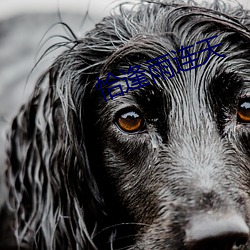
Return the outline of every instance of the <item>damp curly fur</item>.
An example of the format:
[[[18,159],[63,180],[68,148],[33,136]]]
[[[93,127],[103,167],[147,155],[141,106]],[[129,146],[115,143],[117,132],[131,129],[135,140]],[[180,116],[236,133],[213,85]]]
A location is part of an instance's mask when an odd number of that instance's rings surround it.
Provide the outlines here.
[[[154,111],[162,114],[162,124],[154,125],[160,132],[165,122],[169,125],[181,122],[184,110],[189,110],[189,101],[183,97],[180,108],[178,101],[183,90],[183,82],[189,82],[202,96],[208,84],[205,79],[212,79],[226,71],[226,76],[230,75],[239,82],[242,78],[249,80],[250,50],[250,22],[249,13],[240,6],[233,7],[221,1],[199,5],[192,1],[176,1],[165,3],[146,1],[132,6],[123,4],[110,16],[104,19],[83,37],[79,37],[67,43],[68,48],[59,56],[37,83],[31,98],[20,110],[14,120],[8,136],[9,143],[6,178],[9,193],[5,208],[12,217],[12,227],[13,239],[3,243],[10,247],[15,245],[22,249],[148,249],[185,249],[184,244],[183,227],[192,211],[202,209],[192,205],[192,195],[188,196],[183,189],[174,192],[176,196],[186,197],[182,206],[176,201],[169,201],[171,196],[162,185],[166,182],[157,174],[152,174],[153,179],[138,166],[151,165],[158,169],[161,164],[180,164],[174,153],[180,151],[165,152],[178,147],[182,142],[174,144],[171,138],[178,137],[172,128],[168,134],[157,135],[158,152],[149,147],[145,149],[145,145],[150,139],[138,138],[130,140],[107,128],[113,123],[111,111],[116,109],[117,105],[133,105],[134,101],[142,97],[141,106],[151,106],[146,102],[150,92],[155,92],[158,99],[164,99],[161,110]],[[127,70],[129,65],[139,64],[167,53],[172,50],[176,51],[183,45],[187,46],[214,35],[218,35],[214,42],[223,44],[217,49],[227,58],[212,57],[208,65],[175,76],[171,81],[157,81],[156,85],[135,90],[105,103],[100,91],[96,89],[97,76],[104,79],[109,71],[117,75],[120,69]],[[238,181],[246,190],[247,180],[246,166],[248,161],[249,147],[245,141],[240,147],[224,146],[230,144],[236,144],[237,137],[229,127],[218,126],[222,139],[215,143],[216,139],[210,141],[220,153],[216,164],[223,162],[225,154],[229,159],[223,166],[233,164],[236,152],[244,156],[238,161],[244,176]],[[236,198],[239,193],[229,188],[228,196],[232,197],[232,206],[241,211],[248,222],[247,202],[242,198],[240,207]],[[178,180],[182,180],[184,172],[176,169],[165,186],[178,186]],[[216,113],[221,100],[215,100],[218,106],[206,105],[213,97],[201,99],[199,107],[209,106],[209,111]],[[171,108],[176,110],[175,123],[167,121],[166,103],[170,103]],[[200,129],[203,125],[194,123],[189,129],[186,121],[186,133],[192,133],[192,128]],[[201,119],[208,131],[208,138],[213,129]],[[162,217],[168,218],[164,230],[161,226]],[[201,118],[196,109],[191,115],[197,119]],[[215,115],[218,122],[229,117]],[[153,156],[146,162],[146,154]],[[212,120],[210,113],[204,119]],[[248,138],[248,131],[243,131],[244,136]],[[132,169],[136,163],[138,173]],[[163,91],[172,92],[169,97]],[[243,189],[249,200],[249,192]],[[171,144],[167,150],[164,145]],[[143,189],[147,183],[148,190]],[[157,190],[159,197],[155,194]]]

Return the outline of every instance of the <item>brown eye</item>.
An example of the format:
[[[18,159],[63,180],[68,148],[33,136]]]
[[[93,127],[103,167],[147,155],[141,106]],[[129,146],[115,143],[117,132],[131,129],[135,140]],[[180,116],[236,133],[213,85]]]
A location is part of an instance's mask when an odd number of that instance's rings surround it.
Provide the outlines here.
[[[136,132],[140,130],[144,127],[144,120],[141,115],[134,111],[128,111],[130,112],[125,112],[119,115],[118,119],[117,120],[117,124],[123,131],[131,133]]]
[[[250,99],[244,99],[240,101],[238,108],[237,114],[237,118],[238,122],[249,123],[250,123]]]

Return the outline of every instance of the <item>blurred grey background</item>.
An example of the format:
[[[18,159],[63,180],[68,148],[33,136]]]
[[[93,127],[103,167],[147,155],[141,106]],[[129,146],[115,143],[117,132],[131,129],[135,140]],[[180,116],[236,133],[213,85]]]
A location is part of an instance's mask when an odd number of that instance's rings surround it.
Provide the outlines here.
[[[38,76],[49,66],[60,50],[51,53],[31,72],[33,67],[46,48],[58,41],[64,41],[57,38],[52,38],[46,42],[46,39],[55,35],[64,35],[68,32],[59,25],[53,26],[53,24],[63,21],[71,27],[76,35],[80,36],[90,29],[105,16],[109,14],[111,8],[123,1],[111,0],[0,0],[0,175],[4,168],[4,153],[6,144],[5,139],[6,129],[10,126],[13,115],[17,112],[19,107],[27,98],[33,88]],[[239,3],[243,4],[246,9],[250,9],[250,0],[240,0]],[[238,3],[234,0],[225,0],[233,5]]]

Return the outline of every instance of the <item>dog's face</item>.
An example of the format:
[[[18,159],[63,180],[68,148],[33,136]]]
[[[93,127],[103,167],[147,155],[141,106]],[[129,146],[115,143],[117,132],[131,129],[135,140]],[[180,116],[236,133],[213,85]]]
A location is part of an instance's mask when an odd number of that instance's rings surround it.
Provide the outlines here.
[[[73,45],[60,56],[40,80],[33,95],[14,120],[9,136],[10,144],[7,163],[9,167],[6,176],[9,189],[9,201],[13,218],[5,223],[9,229],[2,237],[4,249],[15,249],[16,244],[23,249],[75,249],[94,250],[98,249],[183,250],[223,250],[250,249],[249,237],[250,215],[250,54],[250,17],[240,8],[231,8],[216,1],[208,9],[180,4],[141,3],[129,11],[121,8],[119,14],[106,18],[83,38],[72,41]],[[128,81],[117,81],[121,88],[111,88],[110,83],[119,77],[123,78],[132,66],[140,65],[145,72],[145,78],[150,84],[136,89],[132,78],[127,77]],[[165,73],[152,74],[147,62],[169,54],[169,61],[160,61]],[[105,81],[110,72],[114,76],[102,88],[96,86],[97,80]],[[183,59],[188,52],[179,49],[189,47],[191,56]],[[213,50],[207,50],[208,44],[207,38]],[[12,242],[8,233],[15,236]],[[125,95],[118,95],[122,88]],[[129,85],[135,89],[126,91]],[[110,92],[115,96],[111,101]],[[191,65],[185,60],[192,60]]]
[[[135,232],[127,233],[127,239],[134,237],[134,241],[127,249],[242,249],[248,240],[248,227],[250,223],[249,170],[250,142],[250,53],[249,40],[235,31],[225,28],[227,24],[213,24],[212,20],[205,22],[198,18],[188,19],[184,13],[174,27],[168,27],[170,34],[164,33],[153,36],[149,34],[144,36],[136,35],[124,46],[120,47],[115,60],[113,55],[103,67],[100,74],[104,79],[109,72],[118,77],[119,70],[128,71],[129,66],[141,64],[151,84],[142,88],[132,90],[111,100],[105,87],[107,102],[104,101],[100,90],[95,90],[95,100],[99,100],[95,107],[97,114],[93,124],[99,151],[95,151],[95,155],[102,155],[98,168],[103,168],[106,174],[105,186],[110,184],[117,194],[117,200],[126,208],[131,220],[126,222],[137,225]],[[159,78],[153,83],[150,73],[143,62],[177,50],[182,46],[194,45],[194,51],[205,49],[205,44],[195,44],[200,40],[217,35],[211,45],[222,43],[214,51],[227,56],[222,58],[215,54],[201,53],[198,62],[203,62],[209,57],[208,61],[203,65],[191,70],[178,72],[171,78],[166,74],[166,81]],[[178,65],[173,64],[174,72],[178,71]],[[127,87],[125,83],[121,82],[123,89]],[[125,228],[129,225],[119,225]]]

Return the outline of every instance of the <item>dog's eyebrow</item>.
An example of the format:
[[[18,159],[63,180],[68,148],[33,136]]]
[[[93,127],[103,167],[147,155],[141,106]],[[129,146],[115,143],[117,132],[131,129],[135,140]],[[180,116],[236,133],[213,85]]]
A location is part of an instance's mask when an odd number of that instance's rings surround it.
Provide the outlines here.
[[[231,105],[235,106],[238,98],[244,85],[244,82],[241,76],[235,72],[226,72],[224,71],[223,73],[217,74],[212,78],[210,83],[208,87],[208,97],[206,98],[211,98],[213,107],[217,107],[220,109],[222,105],[226,107],[233,106]]]
[[[234,93],[237,89],[239,90],[243,85],[241,76],[235,72],[229,72],[231,73],[223,72],[222,74],[218,75],[215,76],[214,81],[212,81],[212,84],[216,87],[220,88],[223,91],[230,91],[230,89],[234,90]]]

